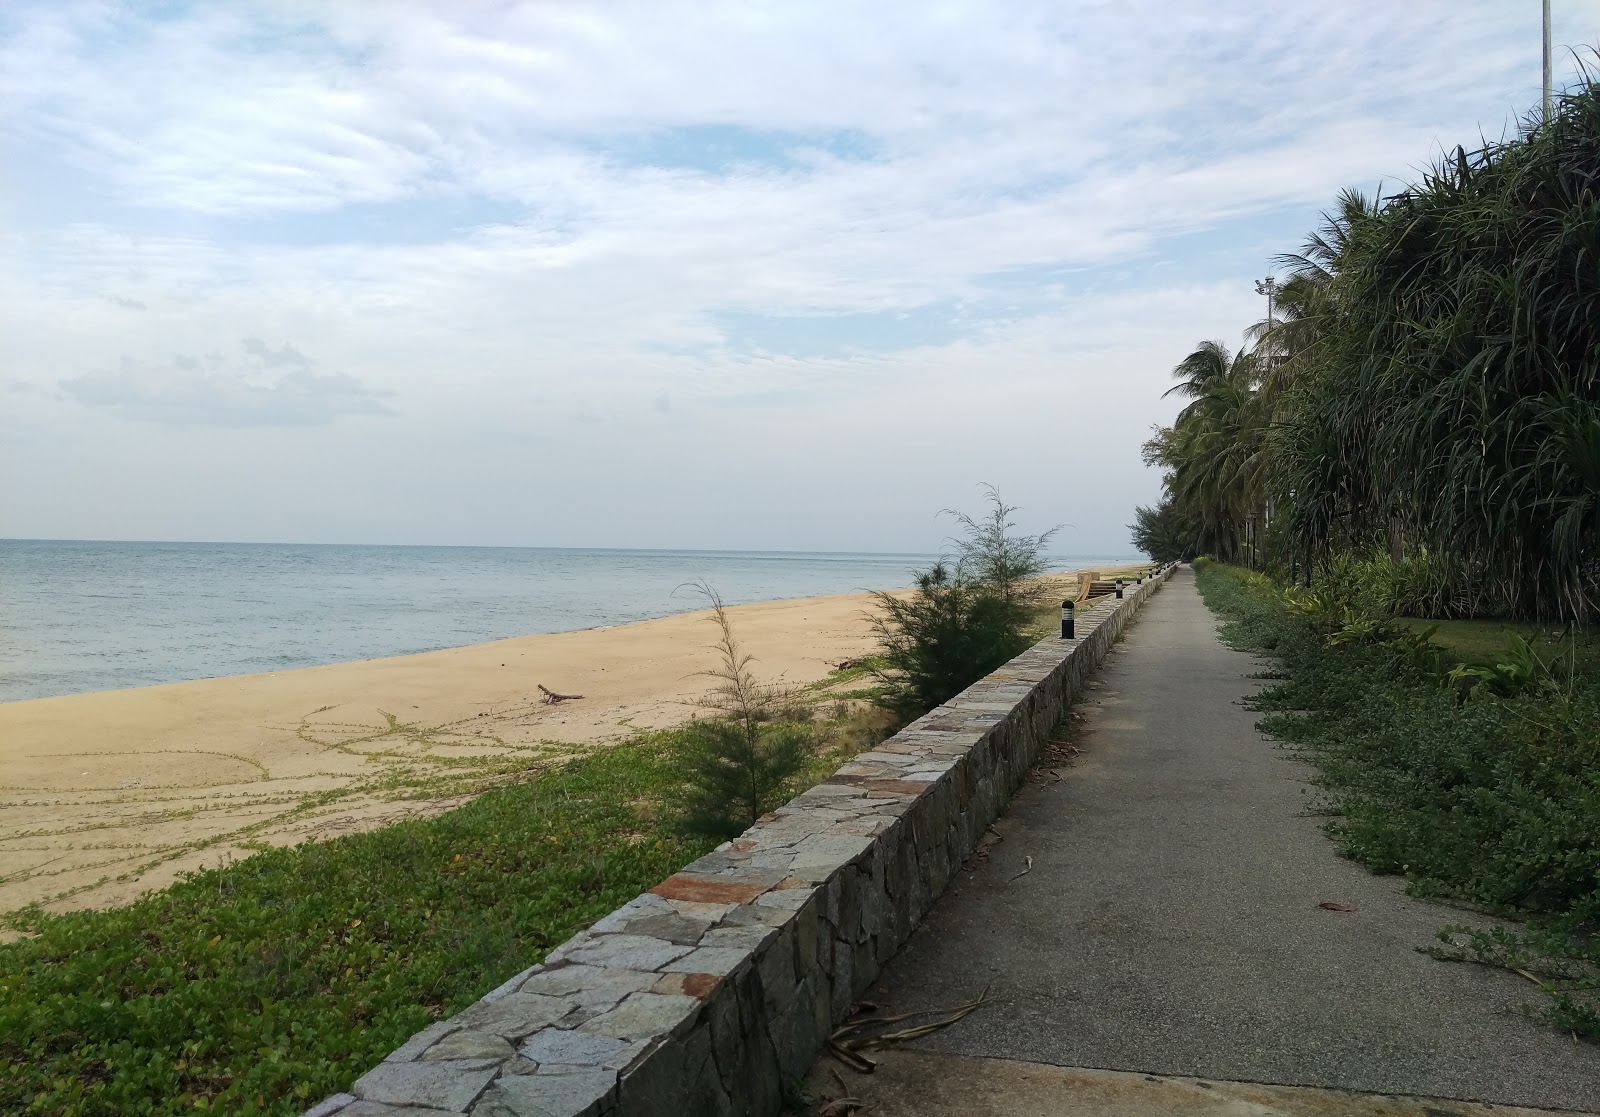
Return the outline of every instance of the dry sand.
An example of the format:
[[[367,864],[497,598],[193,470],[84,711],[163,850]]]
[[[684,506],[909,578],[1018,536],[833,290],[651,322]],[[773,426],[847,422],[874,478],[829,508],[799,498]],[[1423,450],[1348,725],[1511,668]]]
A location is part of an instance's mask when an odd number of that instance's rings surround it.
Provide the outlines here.
[[[191,870],[247,855],[255,848],[333,836],[450,808],[498,781],[513,779],[535,766],[649,729],[686,722],[711,683],[701,673],[716,665],[716,629],[707,610],[610,628],[523,637],[415,655],[0,704],[0,913],[36,902],[54,911],[122,904]],[[763,680],[808,684],[827,677],[832,665],[873,650],[868,594],[853,594],[731,606],[736,634]],[[538,685],[584,698],[552,705],[540,704]]]

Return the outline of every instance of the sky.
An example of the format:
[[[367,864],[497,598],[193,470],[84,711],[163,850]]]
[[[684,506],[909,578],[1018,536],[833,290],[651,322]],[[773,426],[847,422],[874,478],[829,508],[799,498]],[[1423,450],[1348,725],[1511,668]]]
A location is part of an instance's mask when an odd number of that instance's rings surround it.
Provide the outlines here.
[[[1030,532],[1061,523],[1060,553],[1126,553],[1132,510],[1160,493],[1138,447],[1180,404],[1162,397],[1174,364],[1206,337],[1233,344],[1266,309],[1253,284],[1302,241],[1342,187],[1398,188],[1445,150],[1507,135],[1540,98],[1539,0],[900,3],[442,2],[48,3],[0,6],[0,537],[900,551],[934,551],[952,528],[941,508],[981,509],[981,482],[996,485]],[[1557,85],[1600,40],[1600,0],[1555,0]]]

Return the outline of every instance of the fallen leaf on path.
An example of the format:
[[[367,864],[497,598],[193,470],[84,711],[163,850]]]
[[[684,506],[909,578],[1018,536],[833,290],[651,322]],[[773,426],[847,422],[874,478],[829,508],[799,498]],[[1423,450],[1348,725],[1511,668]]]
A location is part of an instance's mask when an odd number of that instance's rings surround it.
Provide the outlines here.
[[[873,1073],[877,1064],[862,1054],[863,1050],[890,1043],[920,1038],[955,1023],[986,1003],[989,993],[987,986],[975,1001],[950,1009],[919,1010],[893,1016],[850,1020],[832,1033],[826,1041],[828,1050],[845,1065],[861,1073]],[[864,1036],[852,1035],[867,1027],[878,1027],[936,1013],[948,1014],[942,1019],[907,1029]]]
[[[859,1073],[870,1074],[875,1071],[877,1063],[861,1054],[852,1048],[834,1039],[830,1038],[827,1042],[827,1047],[832,1055],[851,1069]]]
[[[1025,856],[1025,867],[1019,872],[1010,878],[1008,882],[1013,881],[1030,872],[1033,866],[1033,860],[1031,856]]]
[[[1319,908],[1326,910],[1338,912],[1354,912],[1359,910],[1356,905],[1343,902],[1323,901],[1318,904]]]
[[[818,1109],[818,1117],[847,1117],[866,1108],[867,1103],[861,1099],[850,1097],[842,1097],[825,1103]]]

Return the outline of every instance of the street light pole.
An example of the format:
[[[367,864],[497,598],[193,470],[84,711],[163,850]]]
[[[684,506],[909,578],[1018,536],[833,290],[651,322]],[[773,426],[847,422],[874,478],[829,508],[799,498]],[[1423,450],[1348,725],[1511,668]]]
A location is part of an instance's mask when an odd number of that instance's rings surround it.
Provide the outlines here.
[[[1255,289],[1257,293],[1266,295],[1268,302],[1268,308],[1266,336],[1270,336],[1273,326],[1275,295],[1281,288],[1273,276],[1269,275],[1263,280],[1255,282]]]
[[[1266,295],[1268,299],[1268,312],[1267,321],[1268,329],[1271,330],[1274,310],[1274,301],[1275,295],[1280,288],[1273,276],[1269,275],[1263,280],[1256,282],[1255,289],[1257,293]]]
[[[1543,0],[1543,41],[1542,64],[1543,96],[1543,118],[1546,123],[1550,120],[1553,110],[1551,20],[1551,0]]]

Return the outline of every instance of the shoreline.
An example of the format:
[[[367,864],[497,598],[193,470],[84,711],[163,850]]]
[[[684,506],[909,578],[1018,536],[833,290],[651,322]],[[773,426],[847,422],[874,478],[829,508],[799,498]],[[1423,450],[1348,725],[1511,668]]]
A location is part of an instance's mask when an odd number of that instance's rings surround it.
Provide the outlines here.
[[[438,654],[488,648],[497,645],[542,638],[619,630],[675,618],[709,613],[709,606],[695,608],[641,617],[631,620],[566,629],[515,634],[462,644],[451,644],[378,656],[334,660],[285,667],[272,671],[251,671],[199,676],[160,682],[138,683],[123,687],[114,687],[22,698],[0,699],[0,716],[8,707],[26,703],[77,699],[201,683],[274,677],[304,672],[367,664],[392,663]],[[867,597],[877,591],[863,590],[840,594],[827,594],[790,598],[767,598],[726,606],[729,610],[840,597]]]
[[[711,683],[700,674],[717,662],[709,608],[621,624],[515,637],[407,655],[6,702],[0,712],[0,914],[36,902],[54,911],[121,905],[192,870],[248,856],[255,848],[337,836],[450,809],[487,789],[581,752],[689,720]],[[877,646],[869,618],[869,592],[730,604],[734,632],[762,679],[806,686],[827,678],[834,663],[867,655]],[[538,686],[582,699],[543,704]]]

